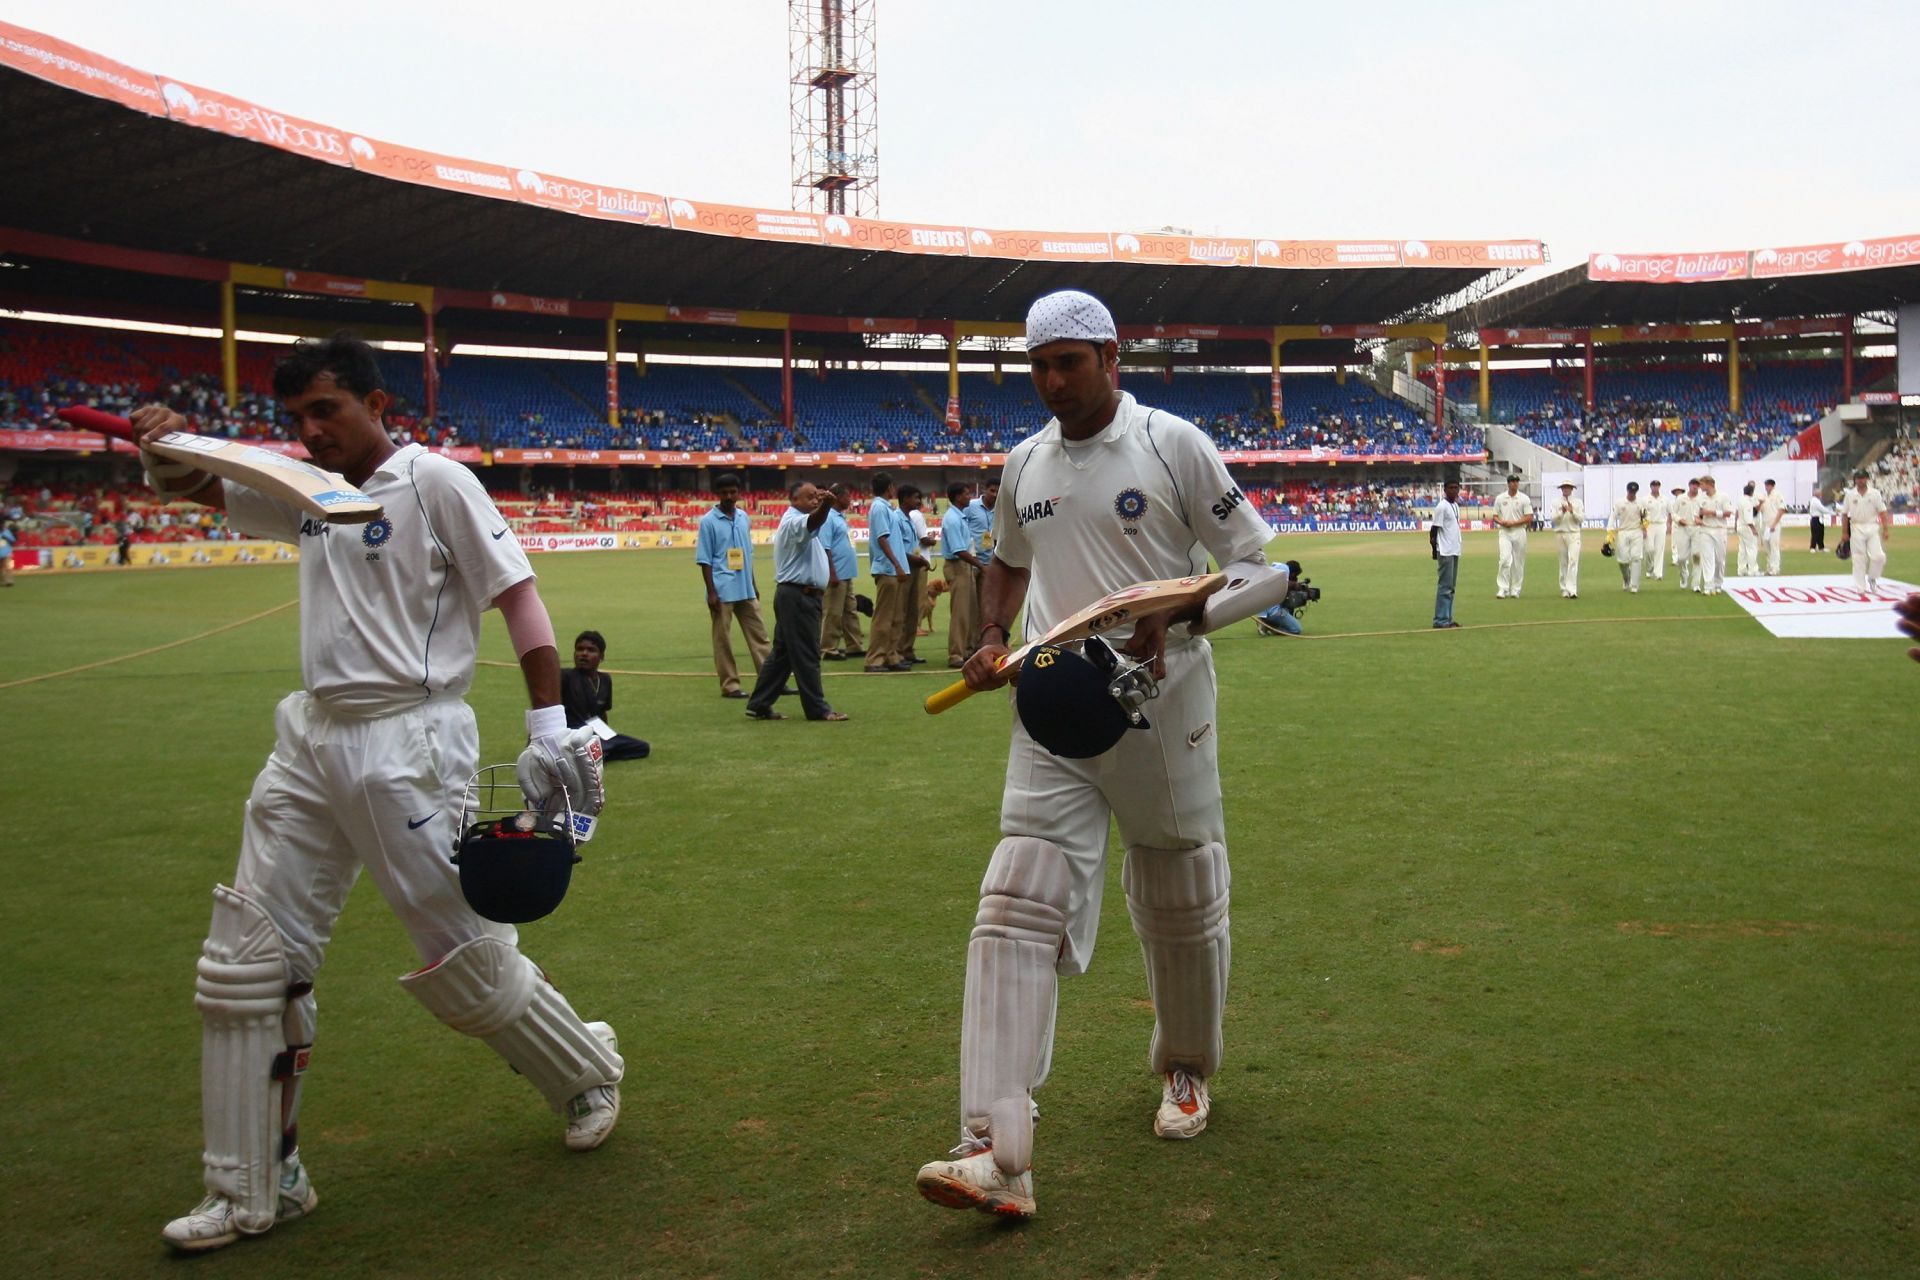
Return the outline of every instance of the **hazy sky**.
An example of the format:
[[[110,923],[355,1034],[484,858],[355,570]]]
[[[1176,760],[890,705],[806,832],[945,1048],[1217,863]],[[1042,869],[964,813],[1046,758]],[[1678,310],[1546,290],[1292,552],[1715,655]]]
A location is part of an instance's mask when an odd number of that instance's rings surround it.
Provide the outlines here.
[[[1920,3],[1910,0],[1800,2],[1375,3],[878,0],[880,216],[1019,229],[1136,229],[1171,224],[1206,233],[1303,238],[1543,238],[1560,268],[1599,250],[1724,249],[1920,232]],[[320,121],[426,149],[671,195],[783,209],[789,201],[787,5],[781,0],[445,2],[340,0],[305,7],[219,0],[6,0],[4,18],[156,71]]]

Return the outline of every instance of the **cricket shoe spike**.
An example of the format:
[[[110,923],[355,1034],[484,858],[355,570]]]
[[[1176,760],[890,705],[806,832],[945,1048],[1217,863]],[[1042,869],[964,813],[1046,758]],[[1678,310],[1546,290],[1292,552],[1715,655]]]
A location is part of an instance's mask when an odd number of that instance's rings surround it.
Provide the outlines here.
[[[265,1233],[242,1233],[236,1225],[233,1204],[223,1196],[209,1195],[188,1214],[169,1222],[163,1230],[163,1239],[176,1250],[183,1253],[207,1252],[235,1243],[245,1234]],[[318,1199],[296,1150],[281,1163],[275,1225],[304,1217],[317,1207]]]
[[[568,1121],[565,1140],[568,1149],[576,1151],[592,1150],[603,1143],[615,1127],[621,1108],[619,1085],[614,1083],[588,1089],[570,1100],[565,1111]],[[588,1030],[604,1043],[610,1051],[618,1052],[617,1035],[608,1023],[596,1021],[585,1024]]]
[[[1210,1096],[1205,1079],[1179,1066],[1166,1073],[1162,1100],[1154,1120],[1154,1133],[1161,1138],[1177,1140],[1195,1137],[1206,1128],[1210,1112]]]
[[[961,1143],[950,1152],[951,1159],[931,1162],[921,1167],[915,1183],[922,1196],[935,1204],[958,1209],[976,1209],[996,1216],[1024,1220],[1034,1216],[1036,1209],[1031,1168],[1010,1176],[998,1167],[991,1144],[963,1127]]]

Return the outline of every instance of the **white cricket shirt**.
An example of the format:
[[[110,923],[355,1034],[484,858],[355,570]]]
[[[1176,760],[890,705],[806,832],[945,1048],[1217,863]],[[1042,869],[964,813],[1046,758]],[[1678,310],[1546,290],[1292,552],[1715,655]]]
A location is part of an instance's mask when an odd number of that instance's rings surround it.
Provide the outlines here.
[[[1700,527],[1710,531],[1724,531],[1734,517],[1735,507],[1730,498],[1718,494],[1710,495],[1702,492],[1697,510],[1697,519]]]
[[[1507,493],[1503,492],[1494,498],[1493,506],[1497,520],[1525,520],[1527,524],[1499,527],[1501,532],[1511,534],[1525,534],[1531,522],[1534,512],[1530,497],[1524,492]]]
[[[472,682],[482,612],[508,587],[535,575],[517,539],[471,470],[411,444],[391,455],[360,488],[383,505],[384,518],[364,525],[326,523],[256,491],[227,481],[225,491],[231,523],[245,532],[299,545],[302,676],[305,688],[333,710],[356,716],[377,716],[407,709],[437,694],[463,695]]]
[[[1430,527],[1439,531],[1434,545],[1437,554],[1442,557],[1458,557],[1462,551],[1458,504],[1443,497],[1434,504]]]
[[[1578,498],[1555,499],[1549,509],[1549,518],[1553,528],[1562,533],[1576,533],[1581,531],[1585,519],[1584,506]]]
[[[1838,509],[1851,523],[1851,527],[1863,531],[1870,529],[1876,532],[1880,529],[1879,514],[1889,509],[1886,500],[1870,483],[1865,494],[1860,493],[1856,487],[1847,487]]]
[[[1089,441],[1065,442],[1057,418],[1013,449],[1002,471],[1003,483],[994,512],[994,557],[1030,572],[1024,635],[1034,637],[1106,594],[1140,581],[1175,578],[1206,572],[1209,555],[1220,566],[1259,553],[1272,538],[1272,531],[1227,471],[1212,440],[1191,423],[1163,411],[1145,408],[1123,391],[1113,422]],[[1182,627],[1168,630],[1168,648],[1191,643]],[[1131,635],[1129,626],[1109,634],[1115,640]]]
[[[1656,495],[1647,497],[1643,503],[1646,525],[1649,532],[1657,530],[1663,533],[1671,510],[1672,500],[1668,495]]]
[[[1623,499],[1615,504],[1612,514],[1611,528],[1618,532],[1640,533],[1646,517],[1645,509],[1640,501]]]

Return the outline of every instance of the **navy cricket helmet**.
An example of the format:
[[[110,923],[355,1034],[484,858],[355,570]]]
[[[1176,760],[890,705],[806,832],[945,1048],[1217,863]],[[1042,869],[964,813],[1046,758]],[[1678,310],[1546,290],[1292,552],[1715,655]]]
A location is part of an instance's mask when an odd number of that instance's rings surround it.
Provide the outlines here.
[[[1110,648],[1095,638],[1087,642],[1094,659],[1055,645],[1039,645],[1023,660],[1015,698],[1017,714],[1030,737],[1056,756],[1079,759],[1096,757],[1115,747],[1129,727],[1147,728],[1146,717],[1124,706],[1114,691],[1114,678],[1119,664]]]

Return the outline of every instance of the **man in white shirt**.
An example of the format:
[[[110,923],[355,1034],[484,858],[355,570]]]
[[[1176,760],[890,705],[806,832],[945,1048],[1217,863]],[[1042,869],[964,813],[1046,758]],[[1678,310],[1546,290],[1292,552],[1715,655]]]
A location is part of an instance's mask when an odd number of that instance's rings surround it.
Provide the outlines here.
[[[1437,583],[1433,629],[1453,629],[1459,626],[1452,616],[1461,544],[1458,504],[1459,482],[1449,478],[1443,485],[1443,496],[1434,506],[1429,530],[1432,555],[1437,564]]]
[[[1524,580],[1526,546],[1534,512],[1530,497],[1521,491],[1518,475],[1508,475],[1506,491],[1494,499],[1494,518],[1498,531],[1497,598],[1519,598]]]
[[[371,347],[349,335],[297,344],[274,367],[274,389],[312,459],[383,503],[385,515],[365,525],[329,524],[265,494],[142,453],[154,486],[228,512],[231,527],[299,546],[302,685],[276,707],[276,741],[245,808],[234,886],[217,885],[194,998],[201,1012],[204,1200],[162,1232],[179,1252],[212,1251],[309,1213],[318,1202],[296,1144],[299,1098],[317,1021],[313,985],[346,897],[363,869],[409,935],[423,965],[399,982],[446,1026],[483,1040],[567,1118],[566,1146],[580,1151],[600,1144],[615,1126],[623,1066],[611,1027],[585,1022],[517,946],[516,928],[480,917],[464,898],[450,855],[480,747],[476,719],[463,697],[473,680],[482,611],[500,609],[532,703],[519,776],[532,812],[548,811],[562,785],[575,811],[601,808],[600,744],[592,729],[567,729],[553,629],[524,551],[471,470],[416,445],[395,447],[381,419],[388,400]],[[140,439],[189,426],[177,413],[155,404],[133,414]]]
[[[1645,533],[1645,553],[1643,559],[1643,575],[1656,580],[1663,580],[1666,564],[1671,522],[1671,499],[1661,493],[1661,482],[1655,478],[1649,482],[1649,493],[1644,502],[1646,516]]]
[[[1781,525],[1785,512],[1785,502],[1776,491],[1776,481],[1769,479],[1764,482],[1765,490],[1759,505],[1760,560],[1764,574],[1777,577],[1781,572]]]
[[[1887,502],[1881,493],[1869,485],[1869,474],[1864,468],[1854,471],[1854,485],[1846,490],[1839,505],[1843,523],[1843,538],[1849,542],[1854,586],[1869,591],[1877,590],[1886,560],[1885,542],[1890,529],[1890,515]]]
[[[1000,667],[1024,603],[1026,635],[1035,637],[1116,588],[1203,573],[1210,557],[1228,574],[1229,585],[1188,611],[1137,618],[1105,634],[1122,654],[1152,669],[1159,691],[1144,708],[1148,722],[1092,758],[1060,756],[1040,747],[1017,716],[1012,727],[998,843],[986,868],[967,957],[960,1040],[960,1145],[919,1170],[915,1185],[933,1203],[1018,1219],[1033,1215],[1033,1093],[1049,1074],[1058,976],[1087,970],[1099,919],[1110,823],[1118,823],[1128,910],[1145,959],[1154,1025],[1148,1059],[1163,1081],[1154,1132],[1172,1140],[1198,1136],[1210,1116],[1209,1080],[1220,1066],[1229,953],[1227,852],[1216,746],[1214,676],[1208,634],[1284,600],[1291,573],[1271,567],[1263,552],[1272,532],[1228,472],[1211,440],[1192,423],[1141,405],[1114,386],[1119,351],[1113,317],[1096,298],[1070,289],[1039,298],[1028,313],[1027,352],[1033,384],[1053,418],[1008,455],[994,517],[994,554],[985,574],[980,644],[962,671],[975,691],[1004,687],[1019,671]],[[1043,647],[1034,657],[1053,665],[1062,655]]]
[[[1810,529],[1809,552],[1816,554],[1825,552],[1825,526],[1834,514],[1833,510],[1824,500],[1817,488],[1809,499]]]
[[[1743,576],[1757,576],[1759,572],[1760,527],[1759,504],[1754,483],[1748,480],[1735,504],[1738,542],[1738,571]]]
[[[1716,478],[1709,475],[1701,478],[1702,491],[1695,537],[1696,569],[1694,590],[1705,595],[1720,595],[1724,586],[1727,537],[1737,512],[1730,498],[1718,494]]]
[[[1559,551],[1559,585],[1563,598],[1577,598],[1578,587],[1579,560],[1582,544],[1582,529],[1585,516],[1583,503],[1574,494],[1574,482],[1561,482],[1559,496],[1549,507],[1547,516],[1558,537]]]
[[[1671,511],[1673,530],[1673,558],[1678,570],[1678,583],[1682,590],[1694,589],[1696,581],[1696,539],[1700,498],[1700,484],[1697,478],[1689,479],[1687,491],[1674,496],[1671,503]]]
[[[1636,594],[1640,587],[1644,559],[1643,528],[1645,509],[1638,497],[1638,483],[1630,481],[1626,487],[1626,496],[1615,504],[1610,516],[1608,527],[1613,536],[1615,558],[1623,579],[1623,590]]]

